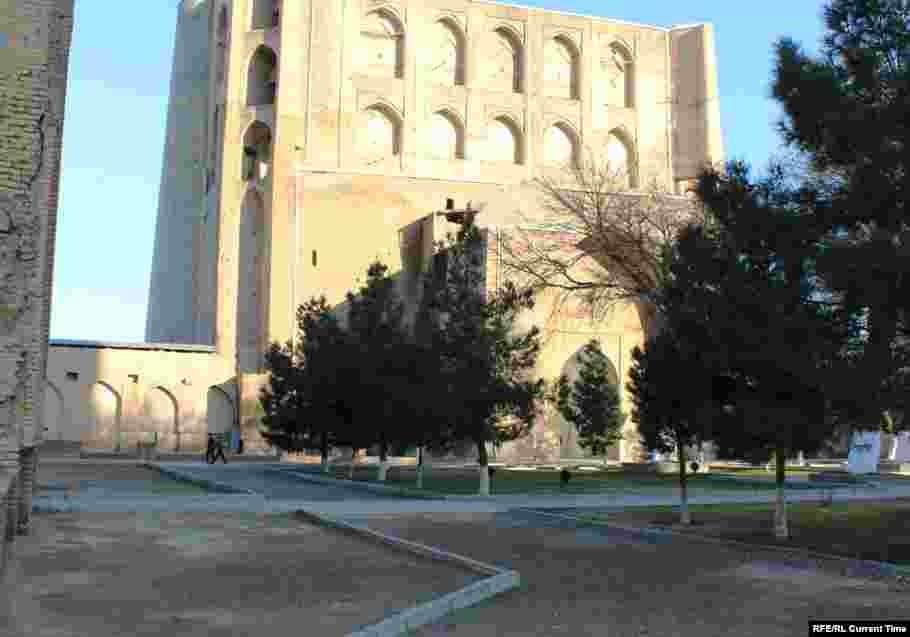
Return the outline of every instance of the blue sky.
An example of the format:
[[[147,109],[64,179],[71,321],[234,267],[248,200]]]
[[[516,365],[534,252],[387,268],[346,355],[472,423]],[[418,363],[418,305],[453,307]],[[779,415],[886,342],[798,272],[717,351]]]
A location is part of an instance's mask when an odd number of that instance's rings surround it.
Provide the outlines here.
[[[157,205],[177,4],[174,0],[146,0],[130,3],[130,28],[123,28],[123,16],[106,1],[77,0],[68,84],[50,338],[138,342],[143,340]],[[759,170],[781,146],[773,125],[781,114],[768,97],[773,43],[779,36],[790,36],[815,52],[823,30],[820,0],[766,0],[757,4],[722,0],[614,0],[605,3],[588,0],[528,0],[520,4],[664,26],[710,21],[715,26],[722,125],[726,157],[744,159]]]

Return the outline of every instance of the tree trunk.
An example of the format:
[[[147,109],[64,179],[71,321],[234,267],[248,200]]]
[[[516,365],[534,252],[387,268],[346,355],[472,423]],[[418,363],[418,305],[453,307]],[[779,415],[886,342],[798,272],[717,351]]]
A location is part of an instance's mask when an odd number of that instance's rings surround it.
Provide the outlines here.
[[[383,441],[380,445],[380,457],[379,470],[377,480],[380,482],[385,482],[387,477],[388,464],[387,459],[388,447],[386,443]]]
[[[424,468],[423,447],[419,445],[418,450],[417,480],[416,487],[418,489],[423,489],[423,474]]]
[[[322,473],[329,473],[329,463],[328,459],[329,453],[328,438],[327,433],[323,432],[321,436],[320,446],[321,456],[321,467]]]
[[[679,469],[680,491],[680,523],[684,525],[691,525],[691,516],[688,504],[687,481],[686,452],[685,445],[678,444],[679,454]]]
[[[358,449],[352,447],[352,455],[349,467],[349,471],[348,478],[353,481],[354,478],[355,462],[357,454]]]
[[[487,465],[488,461],[485,445],[484,441],[477,441],[479,468],[479,477],[480,481],[479,486],[479,495],[486,496],[490,495],[490,484],[489,469]]]
[[[784,540],[789,539],[789,528],[787,516],[787,510],[784,490],[786,465],[786,451],[783,445],[778,445],[775,450],[776,474],[776,495],[775,518],[774,524],[775,528],[775,537],[780,540]]]

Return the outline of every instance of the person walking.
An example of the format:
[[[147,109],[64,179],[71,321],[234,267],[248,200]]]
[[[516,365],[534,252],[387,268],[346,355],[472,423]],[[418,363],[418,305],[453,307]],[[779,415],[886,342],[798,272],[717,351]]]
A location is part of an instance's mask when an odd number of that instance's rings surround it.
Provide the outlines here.
[[[224,449],[223,438],[218,438],[216,437],[214,441],[214,450],[212,456],[212,460],[211,464],[215,464],[220,456],[224,464],[227,463]]]
[[[205,456],[205,460],[207,464],[213,464],[214,460],[213,458],[215,451],[215,444],[214,435],[210,432],[207,437],[207,446]]]

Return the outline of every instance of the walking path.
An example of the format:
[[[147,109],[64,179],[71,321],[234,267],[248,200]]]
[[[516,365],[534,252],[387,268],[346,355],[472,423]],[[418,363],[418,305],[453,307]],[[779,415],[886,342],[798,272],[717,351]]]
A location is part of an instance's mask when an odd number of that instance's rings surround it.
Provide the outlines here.
[[[225,465],[208,465],[201,463],[154,463],[171,475],[178,474],[197,483],[209,482],[239,490],[243,493],[213,493],[206,495],[175,495],[149,496],[118,494],[116,490],[91,489],[83,495],[69,497],[53,491],[34,500],[37,510],[118,512],[149,511],[242,511],[274,513],[303,509],[336,516],[436,513],[495,513],[521,508],[546,509],[596,508],[601,509],[678,505],[678,494],[650,496],[638,495],[595,494],[568,496],[550,495],[448,496],[440,499],[404,497],[395,492],[385,493],[363,484],[317,477],[317,481],[288,469],[288,465],[259,463],[233,463]],[[829,496],[836,500],[886,499],[910,496],[910,482],[883,482],[880,486],[805,490],[786,494],[789,502],[818,500]],[[706,495],[689,498],[692,504],[772,502],[775,493],[737,493]]]

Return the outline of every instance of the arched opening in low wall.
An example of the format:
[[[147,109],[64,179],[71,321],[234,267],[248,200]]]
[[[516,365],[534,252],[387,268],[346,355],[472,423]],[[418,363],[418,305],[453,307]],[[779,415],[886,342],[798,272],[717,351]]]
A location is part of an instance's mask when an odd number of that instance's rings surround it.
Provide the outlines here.
[[[179,451],[181,447],[180,440],[178,403],[175,397],[165,388],[159,386],[154,388],[146,394],[143,409],[146,420],[146,431],[150,433],[156,433],[158,448],[162,450]]]
[[[212,433],[221,434],[233,431],[236,427],[235,408],[234,401],[230,395],[222,388],[217,386],[213,386],[208,389],[207,398],[207,427],[208,433]]]
[[[63,439],[63,428],[65,424],[64,398],[62,393],[56,385],[50,381],[46,381],[45,386],[42,421],[44,440],[53,440],[55,441]]]
[[[110,385],[103,381],[97,381],[90,386],[88,399],[89,409],[89,418],[87,436],[88,446],[99,448],[106,448],[120,450],[119,434],[120,430],[120,419],[122,411],[122,399],[118,392]]]

